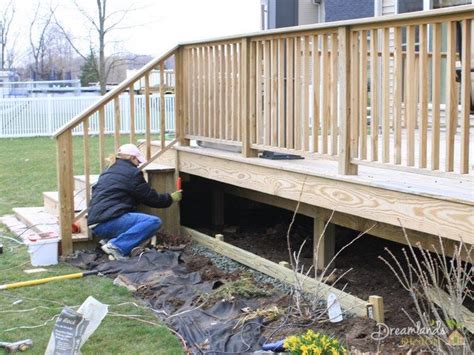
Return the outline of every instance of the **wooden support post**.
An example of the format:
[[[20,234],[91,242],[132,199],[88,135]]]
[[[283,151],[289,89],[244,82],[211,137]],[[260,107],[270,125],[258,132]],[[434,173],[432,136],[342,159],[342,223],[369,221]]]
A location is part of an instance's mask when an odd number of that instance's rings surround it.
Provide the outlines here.
[[[220,234],[216,234],[215,237],[215,239],[220,241],[224,242],[224,235]]]
[[[176,189],[175,169],[172,167],[156,164],[150,164],[146,169],[148,176],[148,182],[153,188],[162,193],[175,191]],[[139,210],[158,216],[162,221],[162,226],[160,231],[173,235],[179,235],[180,231],[180,212],[178,203],[173,203],[170,207],[163,209],[157,209],[144,206],[140,206]]]
[[[281,267],[282,266],[286,268],[290,268],[289,269],[291,268],[289,263],[286,261],[281,261],[278,263]]]
[[[339,69],[338,78],[339,82],[338,101],[338,121],[340,130],[339,151],[339,159],[338,170],[340,174],[349,175],[357,175],[357,165],[351,163],[351,154],[350,150],[351,144],[351,138],[350,134],[351,130],[351,113],[349,107],[351,100],[351,83],[350,62],[351,36],[349,27],[343,27],[338,29],[339,57]]]
[[[189,146],[190,140],[185,138],[187,124],[187,120],[185,120],[186,115],[187,117],[187,112],[185,112],[185,107],[191,103],[184,101],[190,99],[185,89],[184,80],[191,80],[190,78],[184,75],[184,69],[187,64],[185,61],[185,53],[184,48],[180,47],[176,54],[176,87],[175,89],[176,107],[175,119],[177,131],[177,137],[181,146]]]
[[[255,122],[255,117],[253,115],[255,111],[254,107],[250,107],[248,104],[251,100],[250,96],[252,91],[250,86],[255,85],[255,79],[253,72],[251,77],[250,73],[251,73],[250,66],[255,64],[255,51],[251,51],[250,48],[251,43],[248,38],[243,38],[241,42],[241,47],[240,70],[241,75],[240,86],[240,104],[242,140],[242,155],[245,157],[257,157],[258,151],[251,149],[252,140],[251,142],[252,130],[256,130],[252,122]]]
[[[335,252],[335,225],[326,221],[319,217],[314,217],[313,240],[313,254],[314,266],[316,270],[323,270],[329,263],[334,256]],[[328,224],[325,231],[324,230],[326,224]]]
[[[224,194],[222,189],[218,186],[216,186],[212,191],[212,218],[211,216],[213,226],[220,226],[224,225]]]
[[[373,296],[369,296],[369,302],[371,305],[369,309],[369,318],[375,319],[374,320],[378,323],[383,323],[384,321],[384,309],[383,298],[379,296],[377,296],[371,295]]]
[[[60,212],[59,211],[60,225],[61,247],[62,255],[68,255],[73,252],[72,237],[72,225],[74,214],[74,195],[73,164],[72,141],[72,131],[68,130],[57,137],[57,160],[58,182],[58,188]]]

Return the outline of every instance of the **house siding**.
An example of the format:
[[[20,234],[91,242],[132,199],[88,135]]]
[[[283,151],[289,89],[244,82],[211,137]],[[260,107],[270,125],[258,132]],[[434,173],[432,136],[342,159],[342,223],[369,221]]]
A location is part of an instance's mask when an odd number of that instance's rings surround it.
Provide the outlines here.
[[[303,25],[317,23],[319,22],[319,16],[320,6],[313,4],[313,0],[298,0],[298,24]]]
[[[325,3],[325,21],[327,22],[343,20],[348,20],[353,19],[370,17],[374,16],[374,0],[353,0],[349,2],[346,0],[327,0]]]

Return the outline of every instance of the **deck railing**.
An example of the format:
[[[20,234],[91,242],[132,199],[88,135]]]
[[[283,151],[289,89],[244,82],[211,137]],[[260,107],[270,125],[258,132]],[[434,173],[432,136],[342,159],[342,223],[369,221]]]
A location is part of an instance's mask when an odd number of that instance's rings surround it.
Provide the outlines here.
[[[73,194],[73,170],[72,130],[81,124],[87,133],[91,117],[97,112],[100,126],[106,105],[114,105],[115,123],[112,153],[125,139],[136,142],[134,130],[125,138],[119,134],[121,109],[118,103],[120,94],[128,89],[133,94],[133,85],[141,80],[145,82],[145,108],[147,127],[144,137],[146,155],[151,161],[178,141],[184,146],[195,140],[241,146],[243,157],[255,157],[259,149],[296,154],[316,159],[337,160],[340,174],[357,174],[358,165],[371,165],[383,168],[408,170],[417,173],[472,178],[473,155],[470,151],[470,120],[472,21],[474,17],[474,6],[463,6],[450,9],[275,30],[180,45],[148,65],[77,117],[55,134],[58,142],[58,166],[63,252],[71,252],[71,224],[74,219]],[[161,150],[151,157],[151,108],[149,98],[152,91],[149,76],[154,68],[164,74],[164,62],[173,55],[176,78],[176,107],[175,111],[176,139],[170,144],[165,144],[165,130],[160,131]],[[76,169],[87,176],[92,170],[88,135],[83,136],[83,168]],[[99,169],[104,168],[105,152],[105,135],[102,129],[99,134]]]

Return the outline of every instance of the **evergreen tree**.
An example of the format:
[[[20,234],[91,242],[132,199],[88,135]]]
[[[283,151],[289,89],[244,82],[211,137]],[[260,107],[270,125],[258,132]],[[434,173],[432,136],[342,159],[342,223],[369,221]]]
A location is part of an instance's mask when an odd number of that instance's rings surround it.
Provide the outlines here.
[[[97,68],[97,60],[92,50],[86,60],[86,61],[81,67],[80,81],[82,86],[87,86],[91,83],[99,82],[99,76]]]

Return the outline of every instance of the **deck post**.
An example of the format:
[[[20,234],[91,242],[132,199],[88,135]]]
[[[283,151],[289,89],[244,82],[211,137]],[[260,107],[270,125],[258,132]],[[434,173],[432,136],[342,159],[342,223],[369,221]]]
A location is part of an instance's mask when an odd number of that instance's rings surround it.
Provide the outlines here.
[[[252,109],[249,104],[250,100],[251,87],[255,82],[255,78],[251,76],[251,72],[250,68],[255,61],[253,59],[254,53],[250,49],[251,43],[248,38],[243,38],[241,41],[241,50],[240,71],[241,75],[240,86],[241,98],[240,102],[241,122],[242,155],[245,157],[255,157],[258,155],[258,151],[251,148],[252,141],[251,140],[252,124],[253,120],[251,119]]]
[[[338,121],[340,129],[339,149],[338,156],[339,154],[338,168],[339,174],[348,175],[357,175],[358,172],[357,165],[351,163],[351,133],[351,114],[350,110],[351,94],[350,88],[351,88],[350,56],[351,44],[350,27],[346,26],[338,29],[339,59],[339,66],[338,79],[339,83],[338,98]]]
[[[184,62],[184,48],[180,47],[177,51],[175,55],[175,64],[176,69],[175,71],[176,75],[175,100],[176,107],[175,108],[175,118],[176,136],[179,140],[180,146],[189,146],[190,140],[185,138],[185,117],[184,108],[185,104],[184,101],[185,97],[184,92],[184,72],[183,72],[185,63]]]
[[[327,267],[329,263],[334,256],[335,252],[335,225],[326,221],[319,216],[314,216],[313,241],[313,254],[314,266],[315,270],[322,270]]]
[[[222,187],[218,186],[217,186],[212,189],[212,202],[211,200],[212,206],[211,205],[212,211],[212,215],[211,217],[213,226],[220,226],[224,225],[224,193]]]
[[[57,163],[58,179],[59,211],[60,232],[61,242],[61,255],[68,255],[73,252],[72,233],[72,226],[74,214],[74,197],[73,188],[74,184],[73,171],[72,136],[72,130],[68,130],[57,137]]]

